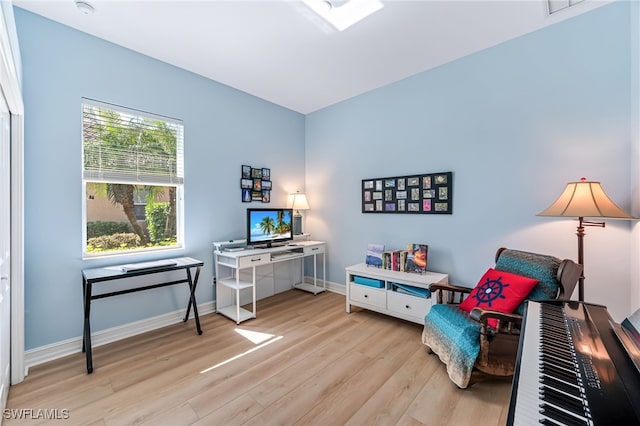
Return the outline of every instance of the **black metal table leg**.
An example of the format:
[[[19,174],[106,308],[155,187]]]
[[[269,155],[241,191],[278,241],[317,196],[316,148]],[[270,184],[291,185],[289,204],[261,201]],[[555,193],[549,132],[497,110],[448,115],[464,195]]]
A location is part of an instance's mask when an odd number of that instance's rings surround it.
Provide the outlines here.
[[[200,336],[202,334],[202,330],[200,324],[195,295],[198,280],[201,268],[202,267],[198,266],[196,272],[194,279],[192,280],[190,268],[186,268],[187,274],[187,278],[190,291],[190,296],[187,311],[183,321],[187,322],[191,307],[193,306],[194,316],[196,324],[197,331]]]
[[[90,311],[92,287],[92,284],[83,279],[84,305],[84,319],[83,342],[83,350],[86,354],[86,361],[87,373],[90,374],[93,372],[92,359],[91,334],[90,327]]]

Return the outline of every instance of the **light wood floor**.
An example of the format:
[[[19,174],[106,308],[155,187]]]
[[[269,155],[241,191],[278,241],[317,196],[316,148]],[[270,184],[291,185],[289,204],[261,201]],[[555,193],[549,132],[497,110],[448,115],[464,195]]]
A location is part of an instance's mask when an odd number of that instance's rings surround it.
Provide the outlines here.
[[[293,425],[505,425],[511,380],[486,379],[465,390],[458,389],[448,378],[444,366],[435,355],[428,355],[421,341],[421,326],[364,310],[345,314],[345,296],[328,292],[317,295],[292,290],[258,302],[258,318],[237,325],[218,314],[202,316],[203,336],[196,335],[193,320],[94,348],[94,374],[86,375],[84,354],[76,354],[32,368],[24,382],[10,388],[8,409],[53,410],[70,415],[67,420],[50,420],[47,424],[66,425]],[[5,419],[3,425],[41,424],[45,421]]]

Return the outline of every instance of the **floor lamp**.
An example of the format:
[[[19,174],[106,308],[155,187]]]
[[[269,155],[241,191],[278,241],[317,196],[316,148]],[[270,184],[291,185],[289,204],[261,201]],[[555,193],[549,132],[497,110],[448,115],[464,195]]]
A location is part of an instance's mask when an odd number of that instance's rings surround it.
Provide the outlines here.
[[[595,218],[636,219],[617,206],[606,194],[602,188],[600,182],[590,181],[583,177],[577,182],[569,182],[560,197],[549,207],[537,215],[540,216],[563,217],[577,217],[579,222],[577,229],[578,243],[578,263],[583,266],[583,272],[578,280],[579,301],[584,301],[584,248],[583,243],[585,232],[583,227],[588,226],[605,227],[605,222],[597,222],[585,220],[585,217]]]

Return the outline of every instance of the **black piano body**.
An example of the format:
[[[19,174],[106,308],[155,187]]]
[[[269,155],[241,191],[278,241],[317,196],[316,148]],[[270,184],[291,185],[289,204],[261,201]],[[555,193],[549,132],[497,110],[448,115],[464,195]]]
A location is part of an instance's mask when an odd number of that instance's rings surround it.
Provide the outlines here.
[[[533,424],[566,425],[640,425],[640,349],[620,325],[613,322],[605,306],[573,301],[529,301],[524,315],[510,402],[507,425],[529,425]]]

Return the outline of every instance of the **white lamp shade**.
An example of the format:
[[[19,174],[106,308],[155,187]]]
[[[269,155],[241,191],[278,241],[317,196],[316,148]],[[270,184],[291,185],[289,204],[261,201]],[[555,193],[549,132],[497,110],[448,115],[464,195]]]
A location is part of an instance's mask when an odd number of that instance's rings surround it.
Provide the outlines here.
[[[306,210],[310,209],[307,199],[306,194],[297,192],[293,194],[292,195],[291,208],[295,210]]]

